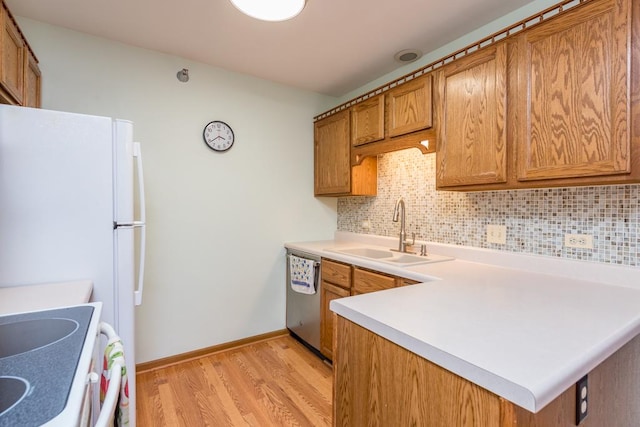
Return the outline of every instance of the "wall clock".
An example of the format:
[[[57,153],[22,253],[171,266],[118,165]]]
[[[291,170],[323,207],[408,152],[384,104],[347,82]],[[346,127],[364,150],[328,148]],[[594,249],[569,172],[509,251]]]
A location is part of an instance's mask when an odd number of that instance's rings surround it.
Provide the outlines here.
[[[232,146],[234,142],[234,133],[230,126],[224,122],[215,120],[210,122],[204,127],[203,136],[204,140],[208,147],[215,151],[223,152],[229,150]]]

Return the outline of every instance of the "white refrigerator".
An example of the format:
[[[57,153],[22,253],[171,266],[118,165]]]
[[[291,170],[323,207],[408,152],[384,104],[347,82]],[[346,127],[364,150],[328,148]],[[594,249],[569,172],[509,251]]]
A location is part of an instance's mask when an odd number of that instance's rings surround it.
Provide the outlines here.
[[[132,426],[135,426],[135,361],[134,306],[142,303],[145,233],[144,188],[140,146],[132,140],[132,122],[101,117],[4,105],[0,104],[0,287],[90,279],[93,283],[92,301],[103,302],[102,319],[112,325],[123,340],[128,375]]]

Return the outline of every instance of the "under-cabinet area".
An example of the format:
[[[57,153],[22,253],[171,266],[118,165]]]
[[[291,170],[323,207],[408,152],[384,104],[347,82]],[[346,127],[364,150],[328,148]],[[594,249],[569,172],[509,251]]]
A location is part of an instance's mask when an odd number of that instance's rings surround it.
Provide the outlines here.
[[[318,155],[318,146],[330,144],[316,133],[316,195],[374,195],[375,187],[363,192],[358,187],[364,178],[355,174],[363,160],[389,151],[417,147],[425,153],[436,151],[436,185],[439,190],[465,191],[640,183],[640,4],[631,0],[599,0],[587,2],[546,19],[523,21],[495,35],[363,96],[364,100],[354,100],[349,108],[335,107],[339,112],[317,116],[316,129],[340,116],[344,121],[341,138],[330,138],[335,147],[341,146],[340,154],[323,152]],[[343,187],[324,186],[317,178],[329,176],[345,183]],[[375,171],[370,169],[365,181],[375,181]],[[340,178],[335,165],[337,158],[341,163]],[[396,137],[396,145],[385,144]]]

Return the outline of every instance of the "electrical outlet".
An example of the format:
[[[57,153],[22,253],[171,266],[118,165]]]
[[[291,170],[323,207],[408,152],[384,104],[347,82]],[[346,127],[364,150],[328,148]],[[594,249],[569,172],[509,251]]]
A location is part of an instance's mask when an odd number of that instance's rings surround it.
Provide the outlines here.
[[[371,228],[371,224],[369,219],[362,221],[362,229],[365,230],[369,230]]]
[[[565,234],[564,239],[564,246],[568,247],[577,248],[589,249],[593,249],[593,236],[584,234]]]
[[[506,226],[502,225],[487,225],[486,234],[487,242],[490,243],[502,244],[506,244]]]
[[[587,417],[588,411],[588,378],[586,374],[584,377],[579,380],[576,384],[576,425],[578,425]]]

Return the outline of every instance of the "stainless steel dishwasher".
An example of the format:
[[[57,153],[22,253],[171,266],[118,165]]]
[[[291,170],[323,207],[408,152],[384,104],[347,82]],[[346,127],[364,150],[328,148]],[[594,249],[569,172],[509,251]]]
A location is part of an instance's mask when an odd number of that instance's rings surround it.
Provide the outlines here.
[[[320,275],[321,257],[296,250],[287,250],[286,263],[286,326],[293,336],[304,344],[320,357],[324,359],[320,352],[320,317],[321,307],[320,303],[321,295],[321,279]],[[315,262],[315,286],[316,292],[310,295],[296,292],[291,288],[290,281],[290,264],[289,259],[291,255],[312,260]]]

